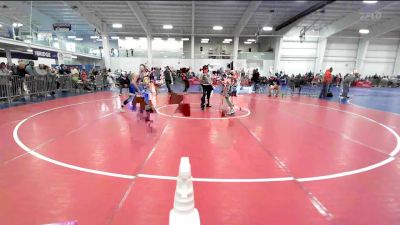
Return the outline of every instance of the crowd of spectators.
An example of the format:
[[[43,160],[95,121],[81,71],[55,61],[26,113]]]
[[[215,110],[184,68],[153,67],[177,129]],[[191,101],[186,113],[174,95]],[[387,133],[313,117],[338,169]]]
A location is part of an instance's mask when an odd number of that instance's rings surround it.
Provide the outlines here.
[[[25,94],[29,94],[30,97],[35,96],[39,97],[45,95],[42,93],[35,93],[44,91],[40,89],[48,88],[50,82],[54,82],[54,88],[58,89],[65,83],[71,81],[67,86],[71,88],[80,89],[88,91],[91,91],[96,88],[96,78],[100,75],[107,74],[106,71],[100,71],[95,68],[91,69],[89,72],[76,66],[68,66],[64,64],[54,67],[43,64],[35,65],[34,61],[19,60],[17,64],[12,64],[0,63],[0,96],[4,101],[8,95],[21,97]],[[49,94],[54,95],[54,90]],[[102,76],[106,81],[106,76]],[[36,82],[39,80],[43,81],[45,82]],[[5,88],[9,86],[9,91]]]

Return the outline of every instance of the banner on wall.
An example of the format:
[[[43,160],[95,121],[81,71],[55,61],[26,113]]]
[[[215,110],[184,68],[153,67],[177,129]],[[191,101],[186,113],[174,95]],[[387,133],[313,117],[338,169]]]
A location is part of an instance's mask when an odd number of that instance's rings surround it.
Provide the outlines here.
[[[42,50],[38,49],[33,49],[33,55],[37,56],[35,57],[47,58],[58,59],[58,53],[53,51]]]

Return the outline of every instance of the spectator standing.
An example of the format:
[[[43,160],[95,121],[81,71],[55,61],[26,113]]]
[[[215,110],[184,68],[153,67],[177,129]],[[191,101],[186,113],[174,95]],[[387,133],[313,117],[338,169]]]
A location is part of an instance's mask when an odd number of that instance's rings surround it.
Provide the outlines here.
[[[39,75],[35,69],[34,66],[34,61],[30,61],[28,65],[27,65],[25,69],[27,73],[31,76],[35,76]]]
[[[187,92],[190,84],[189,83],[189,73],[190,67],[189,69],[187,68],[181,68],[181,73],[182,79],[184,83],[184,91],[182,92]]]
[[[169,93],[173,93],[172,92],[170,85],[172,84],[172,73],[169,67],[170,66],[166,66],[165,68],[164,75],[165,82]]]
[[[9,70],[6,68],[6,64],[3,62],[1,63],[0,64],[0,97],[4,97],[7,96],[7,88],[9,81],[9,77],[5,77],[10,74]],[[1,99],[0,101],[2,101]]]
[[[344,78],[341,84],[342,88],[342,92],[340,97],[345,98],[350,98],[348,97],[349,89],[351,84],[355,79],[357,77],[352,74],[347,74]]]
[[[19,76],[22,77],[29,76],[29,75],[25,68],[26,66],[25,67],[25,62],[23,60],[19,60],[18,64],[18,68],[17,66],[14,72],[14,74]]]
[[[322,87],[321,92],[319,96],[320,99],[325,99],[327,97],[328,89],[328,88],[332,81],[332,74],[333,68],[331,67],[325,71],[325,73],[323,77],[322,83]]]
[[[59,73],[61,75],[66,75],[70,73],[68,72],[70,72],[65,64],[61,64],[60,66]]]
[[[71,70],[71,74],[74,76],[79,76],[79,71],[77,67],[72,67]]]
[[[7,68],[5,63],[3,62],[1,63],[0,64],[0,76],[9,75],[10,75],[10,72]]]
[[[254,69],[253,72],[251,80],[254,84],[254,92],[257,92],[259,87],[260,77],[260,73],[259,75],[258,69]]]

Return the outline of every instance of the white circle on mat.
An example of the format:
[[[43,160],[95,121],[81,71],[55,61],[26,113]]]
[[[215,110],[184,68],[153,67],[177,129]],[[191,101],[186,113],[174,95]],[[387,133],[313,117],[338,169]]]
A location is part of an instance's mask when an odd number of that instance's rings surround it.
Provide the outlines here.
[[[299,104],[333,110],[353,115],[377,124],[388,130],[396,139],[396,147],[389,153],[389,157],[377,163],[368,166],[353,170],[342,172],[319,176],[307,177],[300,178],[290,177],[260,178],[240,178],[236,179],[220,178],[193,178],[193,181],[200,182],[215,182],[236,183],[259,182],[278,182],[291,181],[295,180],[299,182],[304,182],[331,179],[348,176],[365,172],[375,169],[389,163],[394,160],[394,156],[397,155],[400,150],[400,137],[393,129],[386,125],[378,122],[368,117],[355,113],[342,110],[336,108],[321,106],[307,103],[284,101],[278,100],[282,102]],[[102,99],[98,100],[71,104],[45,110],[30,116],[24,119],[17,124],[13,131],[13,137],[18,146],[28,153],[35,157],[50,163],[67,168],[80,171],[94,174],[127,179],[134,179],[138,177],[150,179],[172,180],[176,180],[176,177],[150,174],[138,174],[134,175],[115,173],[81,167],[58,161],[43,155],[31,149],[21,141],[18,135],[19,128],[30,119],[42,114],[52,111],[72,106],[84,104],[109,99]]]

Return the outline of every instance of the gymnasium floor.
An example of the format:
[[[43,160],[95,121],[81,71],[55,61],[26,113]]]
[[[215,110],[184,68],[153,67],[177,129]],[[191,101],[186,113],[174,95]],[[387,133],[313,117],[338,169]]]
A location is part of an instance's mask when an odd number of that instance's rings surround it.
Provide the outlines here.
[[[243,108],[233,118],[222,117],[219,111],[220,95],[216,94],[212,96],[213,107],[202,113],[199,109],[199,94],[193,93],[185,96],[184,102],[190,105],[190,116],[186,108],[183,114],[177,105],[171,105],[167,94],[157,96],[158,114],[152,114],[154,121],[152,130],[148,129],[143,121],[137,119],[136,112],[119,113],[120,97],[112,92],[99,92],[8,108],[0,110],[0,224],[15,225],[35,225],[75,220],[84,225],[168,225],[168,214],[172,206],[180,157],[189,156],[192,167],[196,207],[199,211],[202,225],[273,225],[396,225],[400,223],[400,160],[397,154],[400,150],[400,116],[396,112],[398,105],[387,112],[365,105],[355,95],[351,104],[340,104],[336,101],[324,101],[303,96],[276,98],[253,94],[239,96],[234,102]],[[398,101],[398,97],[391,97],[392,101]]]

